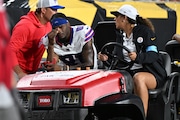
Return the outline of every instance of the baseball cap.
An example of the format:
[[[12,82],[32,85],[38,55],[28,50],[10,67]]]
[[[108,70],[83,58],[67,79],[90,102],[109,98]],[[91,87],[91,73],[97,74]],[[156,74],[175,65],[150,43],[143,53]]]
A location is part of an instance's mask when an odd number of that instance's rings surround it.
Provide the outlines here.
[[[65,8],[65,7],[58,4],[57,0],[39,0],[37,4],[37,8],[49,7],[53,9],[61,9]]]
[[[137,9],[135,8],[131,5],[126,4],[122,6],[116,11],[111,11],[111,15],[112,14],[116,16],[120,14],[124,15],[134,20],[136,20],[136,16],[139,15]]]

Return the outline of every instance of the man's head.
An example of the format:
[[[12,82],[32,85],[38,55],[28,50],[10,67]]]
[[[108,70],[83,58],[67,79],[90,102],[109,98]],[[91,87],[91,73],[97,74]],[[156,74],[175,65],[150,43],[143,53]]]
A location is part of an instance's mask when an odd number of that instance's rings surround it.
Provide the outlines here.
[[[41,15],[46,21],[50,21],[51,18],[53,14],[57,13],[57,10],[60,9],[64,9],[65,7],[58,4],[57,0],[38,0],[37,5],[36,13],[42,14]]]
[[[63,40],[63,38],[66,42],[68,38],[69,40],[70,34],[70,25],[69,21],[68,21],[66,16],[64,15],[66,14],[61,13],[57,13],[53,15],[51,19],[51,24],[53,29],[57,29],[58,31],[58,35],[59,39]],[[60,42],[65,42],[63,41],[62,41]]]

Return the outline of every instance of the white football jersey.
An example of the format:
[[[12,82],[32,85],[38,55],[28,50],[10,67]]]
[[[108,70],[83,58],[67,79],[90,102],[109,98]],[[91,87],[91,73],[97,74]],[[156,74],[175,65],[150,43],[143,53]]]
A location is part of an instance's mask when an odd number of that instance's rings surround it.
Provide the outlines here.
[[[71,26],[72,34],[70,38],[70,44],[69,44],[66,46],[62,44],[58,44],[58,40],[56,40],[56,43],[54,45],[54,51],[60,58],[65,64],[70,65],[74,65],[78,64],[78,63],[83,61],[82,58],[81,54],[83,47],[88,41],[93,40],[94,32],[92,28],[87,25],[77,25],[75,26]],[[94,68],[97,68],[97,52],[94,44],[93,43],[94,55]],[[45,41],[44,39],[43,42],[45,45],[48,45],[48,37],[47,36]]]

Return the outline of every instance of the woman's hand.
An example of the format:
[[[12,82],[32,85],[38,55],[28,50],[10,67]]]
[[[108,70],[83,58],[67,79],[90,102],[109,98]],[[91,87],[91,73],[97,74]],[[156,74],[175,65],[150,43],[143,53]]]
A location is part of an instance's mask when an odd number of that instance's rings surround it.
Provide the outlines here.
[[[129,55],[129,57],[132,61],[136,61],[135,60],[137,56],[136,52],[131,52],[127,55]]]
[[[104,54],[100,54],[102,53],[100,51],[98,54],[98,59],[102,61],[107,61],[108,60],[108,56]]]

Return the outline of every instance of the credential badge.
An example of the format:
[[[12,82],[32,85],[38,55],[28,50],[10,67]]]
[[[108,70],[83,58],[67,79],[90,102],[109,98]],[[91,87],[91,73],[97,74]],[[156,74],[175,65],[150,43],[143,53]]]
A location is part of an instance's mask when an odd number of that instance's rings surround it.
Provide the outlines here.
[[[137,40],[138,43],[142,43],[143,42],[143,38],[142,37],[138,37]]]

